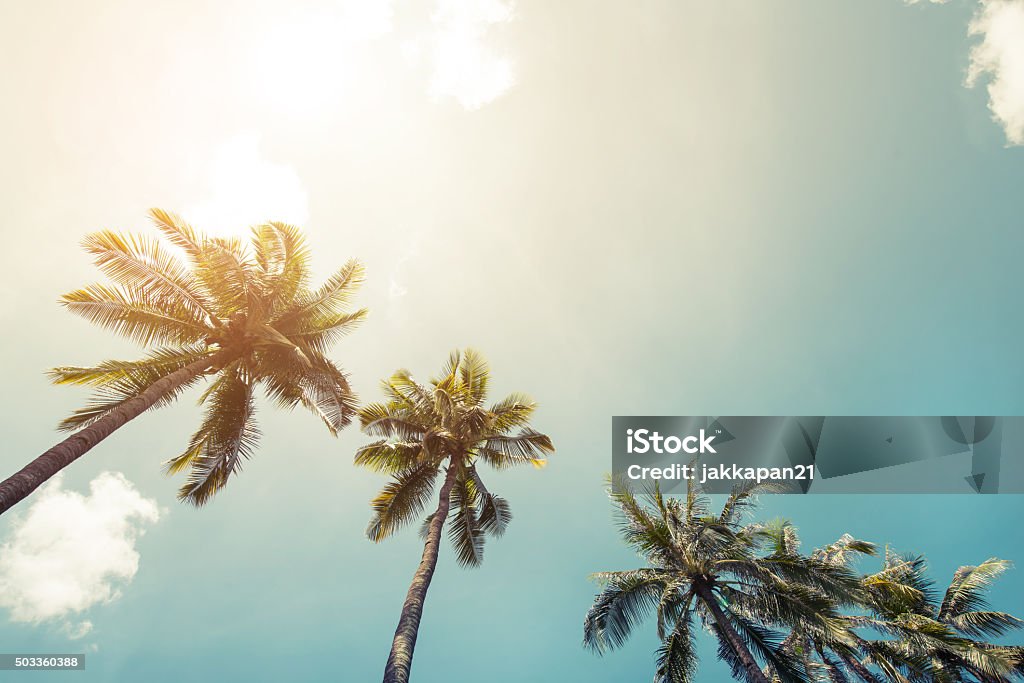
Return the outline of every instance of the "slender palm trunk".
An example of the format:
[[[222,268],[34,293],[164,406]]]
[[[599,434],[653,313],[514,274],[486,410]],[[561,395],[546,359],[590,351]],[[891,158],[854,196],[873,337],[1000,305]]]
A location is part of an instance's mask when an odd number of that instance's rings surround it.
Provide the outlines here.
[[[768,679],[722,609],[710,587],[706,584],[694,582],[693,586],[694,590],[703,603],[711,613],[720,632],[739,659],[743,670],[749,683],[769,683]]]
[[[457,469],[454,463],[450,463],[445,479],[439,494],[439,503],[430,523],[422,557],[407,594],[384,673],[384,683],[408,683],[416,640],[426,594],[436,567],[441,539],[442,528],[449,511],[451,491],[454,485]]]
[[[154,383],[138,395],[130,399],[94,423],[76,432],[35,459],[23,468],[0,483],[0,515],[29,495],[51,477],[83,455],[115,431],[150,408],[163,396],[216,366],[218,359],[217,355],[205,357],[167,375]]]

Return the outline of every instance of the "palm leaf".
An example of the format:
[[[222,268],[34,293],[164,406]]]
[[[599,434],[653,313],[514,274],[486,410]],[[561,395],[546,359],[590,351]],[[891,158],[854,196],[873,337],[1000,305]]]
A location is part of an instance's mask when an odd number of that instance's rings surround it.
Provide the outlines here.
[[[174,301],[160,299],[145,292],[94,284],[61,296],[60,303],[71,312],[93,323],[145,346],[155,342],[171,344],[191,344],[205,339],[209,332],[203,321],[195,316],[194,312]]]
[[[95,367],[82,367],[68,366],[55,368],[48,373],[53,381],[58,384],[88,385],[99,387],[85,407],[75,410],[71,415],[60,422],[58,429],[62,431],[73,431],[88,426],[137,396],[164,377],[212,353],[201,346],[196,345],[173,349],[157,349],[140,361],[107,361]],[[169,404],[186,389],[198,382],[201,376],[196,376],[182,383],[159,398],[153,407],[159,407]]]
[[[106,230],[88,235],[83,242],[85,249],[95,257],[95,263],[106,275],[119,284],[142,292],[157,300],[173,302],[179,307],[188,309],[203,323],[213,325],[221,324],[198,288],[198,284],[185,267],[169,253],[163,250],[158,242],[144,236],[122,235]]]
[[[478,495],[473,479],[467,476],[463,469],[456,481],[451,494],[452,507],[449,518],[449,538],[455,551],[458,563],[465,567],[476,567],[482,564],[485,541],[485,536],[478,517],[477,503]]]
[[[253,388],[236,365],[219,376],[204,397],[207,408],[203,422],[192,437],[186,451],[166,463],[167,472],[172,474],[188,468],[189,472],[186,482],[178,492],[179,499],[200,507],[226,485],[230,477],[240,471],[243,461],[252,455],[260,434],[254,422]]]
[[[438,471],[437,465],[430,463],[424,463],[398,473],[370,503],[375,513],[367,530],[367,537],[374,541],[378,542],[389,536],[406,524],[419,516],[431,495]]]
[[[601,653],[623,645],[633,630],[657,605],[666,583],[666,577],[659,571],[652,569],[639,569],[627,571],[594,574],[592,578],[603,585],[586,617],[584,624],[584,646]]]

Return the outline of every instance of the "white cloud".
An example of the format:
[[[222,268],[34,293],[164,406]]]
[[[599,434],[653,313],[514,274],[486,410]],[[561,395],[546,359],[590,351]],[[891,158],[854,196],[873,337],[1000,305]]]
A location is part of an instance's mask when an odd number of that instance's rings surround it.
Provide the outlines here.
[[[0,547],[0,607],[7,610],[12,621],[32,623],[57,622],[61,631],[71,639],[83,637],[92,630],[92,622],[77,617],[94,605],[111,601],[120,595],[119,589],[130,582],[138,570],[140,556],[134,545],[146,526],[157,521],[159,512],[155,501],[143,497],[121,473],[104,472],[92,480],[88,496],[63,489],[60,474],[39,491],[24,516],[16,519],[5,542]]]
[[[208,168],[207,184],[209,195],[205,200],[185,209],[183,216],[197,227],[212,234],[225,235],[247,234],[249,227],[269,220],[281,221],[302,225],[309,220],[308,195],[297,173],[290,165],[271,162],[260,156],[260,135],[254,131],[245,131],[232,137],[218,148]]]
[[[921,4],[923,2],[927,2],[933,4],[944,4],[950,0],[904,0],[906,4],[911,5]]]
[[[982,2],[970,24],[968,31],[970,35],[980,37],[981,41],[972,48],[970,55],[970,64],[966,83],[972,88],[980,80],[988,80],[989,107],[995,120],[1003,127],[1009,145],[1024,145],[1024,0],[987,0]]]
[[[435,29],[431,48],[432,72],[429,91],[434,98],[453,97],[467,110],[477,109],[501,96],[515,83],[512,61],[496,52],[486,39],[490,29],[496,25],[511,21],[514,15],[512,4],[501,0],[440,0],[432,19]]]

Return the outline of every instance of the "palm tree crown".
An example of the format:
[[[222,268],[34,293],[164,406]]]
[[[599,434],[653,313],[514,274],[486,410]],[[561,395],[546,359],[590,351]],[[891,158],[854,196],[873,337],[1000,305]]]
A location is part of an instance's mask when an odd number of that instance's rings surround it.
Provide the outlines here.
[[[584,622],[584,644],[600,653],[622,645],[639,622],[653,611],[662,644],[658,652],[656,683],[684,683],[692,680],[696,669],[695,619],[719,639],[719,657],[731,665],[736,678],[761,683],[769,681],[758,660],[783,682],[808,680],[808,674],[801,657],[783,645],[783,635],[775,627],[791,628],[796,623],[836,641],[849,636],[837,607],[855,603],[859,589],[855,575],[842,567],[792,553],[793,529],[786,523],[744,524],[743,512],[754,504],[756,494],[770,488],[747,482],[737,485],[718,515],[710,514],[710,501],[691,480],[686,499],[665,498],[657,487],[638,497],[622,482],[615,481],[609,491],[619,514],[621,535],[647,562],[643,568],[594,574],[601,588]]]
[[[926,575],[924,558],[887,552],[882,571],[865,579],[867,583],[881,575],[902,588],[878,593],[870,603],[872,618],[863,620],[863,625],[872,627],[897,640],[887,642],[888,649],[897,656],[897,661],[910,664],[901,667],[906,679],[915,682],[957,683],[961,681],[1002,682],[1024,677],[1024,647],[997,644],[990,642],[1024,626],[1024,622],[1010,614],[989,609],[987,593],[993,582],[1011,566],[1009,562],[996,558],[989,559],[976,566],[963,566],[957,569],[950,584],[940,599]]]
[[[476,466],[480,461],[499,470],[522,464],[544,467],[547,454],[554,451],[550,438],[529,427],[529,420],[537,405],[525,394],[512,394],[489,407],[484,406],[489,378],[488,365],[476,351],[454,352],[439,376],[426,385],[416,382],[407,370],[400,370],[382,384],[389,401],[365,406],[358,412],[365,432],[382,438],[359,449],[354,462],[394,476],[372,503],[374,514],[367,532],[372,541],[382,541],[423,512],[442,467],[453,473],[452,510],[450,537],[461,564],[477,565],[482,561],[485,536],[502,534],[512,516],[507,501],[487,489]]]
[[[72,313],[153,349],[142,360],[105,362],[92,367],[58,367],[50,372],[55,383],[93,386],[97,390],[90,403],[60,423],[61,430],[77,430],[98,422],[173,372],[192,366],[204,366],[160,396],[155,405],[165,405],[206,375],[213,378],[199,400],[207,407],[203,420],[184,451],[166,463],[168,473],[190,472],[178,498],[200,506],[225,485],[252,453],[259,435],[254,419],[254,389],[259,383],[278,405],[290,408],[300,404],[319,416],[332,434],[347,425],[355,414],[355,399],[344,372],[325,356],[332,343],[364,318],[366,309],[347,310],[347,304],[362,280],[362,266],[351,260],[317,289],[310,289],[310,252],[298,228],[274,221],[254,227],[248,244],[237,238],[205,237],[174,215],[154,208],[150,216],[167,241],[184,255],[184,261],[158,240],[104,231],[88,236],[83,245],[112,284],[94,284],[62,296],[61,303]]]

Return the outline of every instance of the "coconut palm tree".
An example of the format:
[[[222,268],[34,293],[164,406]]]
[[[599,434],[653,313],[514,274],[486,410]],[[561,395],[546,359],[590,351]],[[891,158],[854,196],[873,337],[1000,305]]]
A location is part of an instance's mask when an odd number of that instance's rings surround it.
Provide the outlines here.
[[[407,594],[384,673],[384,683],[408,682],[424,601],[437,564],[443,526],[449,521],[449,537],[460,565],[474,567],[482,562],[486,536],[503,534],[512,516],[507,502],[486,487],[477,468],[481,462],[499,470],[527,463],[541,468],[554,448],[549,437],[532,429],[528,422],[537,405],[524,394],[513,394],[485,408],[489,371],[487,363],[476,351],[453,352],[440,375],[426,384],[417,383],[406,370],[400,370],[382,384],[388,401],[365,406],[358,412],[364,432],[380,438],[358,450],[355,463],[394,477],[372,501],[373,515],[366,534],[377,543],[423,514],[439,478],[441,482],[437,505],[424,521],[421,530],[425,543],[421,561]]]
[[[814,665],[825,672],[828,680],[839,683],[851,680],[879,683],[884,680],[948,682],[974,680],[986,682],[1003,682],[1022,675],[1021,648],[992,644],[975,638],[979,636],[999,637],[1023,624],[1010,614],[988,611],[983,593],[993,579],[1008,566],[1003,560],[990,560],[977,567],[961,567],[941,604],[927,573],[927,564],[923,556],[896,553],[886,547],[882,569],[862,577],[861,607],[866,614],[844,615],[854,639],[852,646],[848,640],[837,642],[821,638],[802,626],[795,628],[785,645],[807,657],[818,655]],[[811,557],[827,563],[847,566],[858,556],[875,554],[874,545],[845,535],[832,544],[813,552]],[[868,629],[880,632],[882,639],[867,639],[856,633]],[[795,552],[797,542],[789,541],[789,552]]]
[[[319,416],[332,434],[349,423],[355,412],[355,399],[344,372],[325,356],[332,343],[364,318],[366,310],[347,311],[347,303],[362,280],[362,266],[352,260],[318,288],[310,289],[309,250],[297,228],[277,222],[254,227],[248,246],[239,239],[205,237],[174,215],[154,208],[149,215],[168,242],[184,255],[185,262],[158,240],[104,231],[87,236],[83,245],[112,284],[95,284],[62,296],[61,302],[70,312],[152,349],[139,361],[107,361],[91,367],[59,367],[49,373],[56,383],[95,387],[96,393],[89,404],[62,421],[60,429],[75,432],[0,484],[0,513],[4,512],[129,421],[152,407],[166,405],[204,377],[211,381],[200,400],[206,407],[205,417],[183,453],[167,462],[167,472],[190,471],[178,498],[200,506],[210,499],[253,453],[259,434],[254,421],[254,387],[261,382],[274,402],[288,408],[301,404]]]
[[[844,613],[840,618],[847,624],[847,631],[822,632],[811,623],[795,623],[782,648],[801,658],[806,669],[833,683],[844,683],[854,679],[870,683],[880,683],[884,679],[870,668],[873,664],[887,677],[893,680],[906,680],[901,671],[911,675],[927,675],[930,670],[927,663],[907,652],[894,640],[868,640],[856,630],[861,627],[871,627],[888,633],[899,633],[899,625],[885,621],[875,613],[877,605],[883,602],[890,604],[900,603],[905,609],[917,604],[927,596],[928,586],[923,571],[923,558],[898,557],[887,549],[883,570],[860,578],[861,590],[858,607],[877,615],[870,617]],[[811,558],[822,563],[848,568],[860,557],[877,555],[876,545],[844,533],[836,542],[811,552]],[[796,530],[786,521],[776,521],[764,525],[763,533],[771,539],[777,555],[798,555],[800,543]],[[766,671],[775,681],[780,678],[768,667]]]
[[[1024,626],[1024,622],[1009,613],[990,610],[986,595],[993,582],[1011,565],[1008,561],[992,558],[976,566],[963,566],[958,569],[940,601],[927,580],[917,579],[905,582],[922,592],[919,600],[901,601],[894,596],[886,596],[873,602],[872,609],[881,620],[866,621],[865,625],[877,628],[898,639],[893,649],[924,662],[924,671],[906,671],[906,678],[911,681],[933,681],[939,683],[956,683],[973,680],[985,683],[1000,683],[1024,677],[1024,647],[991,643],[990,639],[998,638]],[[899,566],[910,558],[893,554],[886,558],[886,566]],[[923,567],[923,559],[917,558]]]
[[[601,653],[623,644],[639,622],[653,611],[661,644],[657,656],[656,683],[685,683],[692,680],[697,665],[694,621],[699,621],[719,641],[719,657],[729,663],[736,678],[753,683],[767,683],[769,679],[757,661],[762,660],[783,682],[812,680],[800,656],[783,646],[784,635],[776,627],[791,628],[798,623],[834,639],[843,638],[847,630],[837,607],[856,603],[859,588],[855,575],[844,568],[801,556],[781,553],[772,548],[775,540],[762,526],[743,523],[743,513],[754,505],[756,494],[771,488],[746,481],[736,486],[718,515],[709,514],[710,500],[689,480],[686,500],[664,497],[656,486],[637,497],[623,481],[614,481],[608,490],[617,509],[622,537],[647,563],[643,568],[594,574],[601,588],[584,622],[584,645]]]

